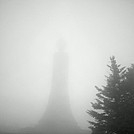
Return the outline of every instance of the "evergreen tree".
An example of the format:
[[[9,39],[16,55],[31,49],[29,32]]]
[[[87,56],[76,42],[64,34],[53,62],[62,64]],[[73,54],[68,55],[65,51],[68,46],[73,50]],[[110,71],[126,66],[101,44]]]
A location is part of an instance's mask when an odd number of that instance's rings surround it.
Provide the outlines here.
[[[131,67],[127,69],[125,80],[123,84],[122,85],[122,91],[123,93],[121,97],[120,113],[120,126],[122,129],[121,131],[126,134],[130,134],[134,133],[134,65],[131,66]]]
[[[123,82],[125,85],[125,67],[121,68],[120,65],[117,65],[116,61],[114,56],[110,58],[111,63],[112,64],[107,66],[109,67],[111,72],[107,78],[107,82],[106,86],[103,86],[102,89],[97,87],[96,88],[98,91],[99,92],[95,95],[97,96],[96,101],[95,103],[92,103],[93,110],[88,110],[87,113],[94,118],[94,121],[89,121],[90,125],[91,125],[90,128],[92,129],[92,133],[95,134],[112,134],[121,132],[122,127],[118,124],[120,124],[120,111],[123,109],[120,109],[122,101],[121,97],[124,98],[122,97],[123,91],[121,90]]]

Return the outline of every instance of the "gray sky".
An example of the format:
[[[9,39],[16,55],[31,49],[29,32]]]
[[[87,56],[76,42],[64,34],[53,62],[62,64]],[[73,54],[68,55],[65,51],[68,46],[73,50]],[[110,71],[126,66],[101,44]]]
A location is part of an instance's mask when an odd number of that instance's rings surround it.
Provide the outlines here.
[[[69,88],[70,98],[74,115],[79,125],[83,128],[87,128],[89,124],[85,121],[89,118],[85,111],[90,108],[90,102],[94,100],[96,91],[94,87],[95,85],[100,86],[105,83],[105,79],[104,75],[108,74],[108,69],[106,65],[109,64],[109,57],[114,55],[119,63],[123,66],[130,66],[131,63],[134,63],[134,1],[132,0],[71,0],[50,0],[46,1],[32,0],[0,0],[0,109],[0,126],[19,127],[31,126],[37,123],[44,111],[48,101],[51,83],[52,69],[52,63],[53,55],[56,50],[56,42],[63,37],[67,44],[67,51],[70,57]]]

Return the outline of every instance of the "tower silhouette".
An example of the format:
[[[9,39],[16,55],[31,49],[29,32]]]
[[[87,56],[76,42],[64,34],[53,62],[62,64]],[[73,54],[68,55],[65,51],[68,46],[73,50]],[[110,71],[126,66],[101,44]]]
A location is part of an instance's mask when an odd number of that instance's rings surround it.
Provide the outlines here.
[[[38,127],[38,131],[45,134],[74,134],[79,132],[80,130],[72,113],[71,106],[70,108],[70,103],[68,89],[68,54],[64,51],[65,49],[65,43],[64,41],[60,41],[58,44],[58,51],[54,54],[53,69],[52,83],[50,95],[49,100],[46,111],[45,112],[43,116],[39,122]]]
[[[19,133],[20,134],[88,134],[92,132],[88,132],[90,131],[80,129],[72,113],[71,107],[70,106],[70,102],[68,88],[68,64],[69,63],[68,54],[64,51],[65,49],[65,42],[60,40],[60,41],[58,44],[58,50],[54,55],[53,64],[53,68],[52,83],[50,95],[48,103],[46,110],[37,125],[33,128],[30,127],[22,129]]]

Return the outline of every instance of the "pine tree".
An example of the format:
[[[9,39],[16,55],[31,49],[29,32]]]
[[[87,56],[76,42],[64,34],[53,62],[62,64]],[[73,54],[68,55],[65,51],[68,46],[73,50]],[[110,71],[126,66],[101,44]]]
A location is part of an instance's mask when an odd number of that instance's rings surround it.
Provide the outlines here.
[[[117,65],[116,61],[114,56],[112,57],[110,57],[111,65],[108,65],[108,68],[109,66],[111,72],[107,78],[107,84],[101,88],[98,88],[96,85],[96,88],[98,91],[97,95],[96,93],[97,99],[96,97],[96,102],[92,103],[93,110],[88,110],[87,113],[94,118],[94,121],[89,121],[90,125],[91,125],[90,128],[92,129],[92,133],[95,134],[112,134],[121,132],[120,119],[120,113],[121,109],[120,109],[122,102],[121,97],[123,93],[122,89],[121,91],[122,84],[125,80],[125,67],[122,67],[121,69],[120,65]]]
[[[121,119],[120,117],[120,123],[121,121],[120,125],[122,129],[123,132],[129,134],[130,134],[134,133],[134,65],[131,66],[131,67],[127,69],[125,80],[123,84],[122,85],[122,89],[123,93],[121,97],[120,115]]]

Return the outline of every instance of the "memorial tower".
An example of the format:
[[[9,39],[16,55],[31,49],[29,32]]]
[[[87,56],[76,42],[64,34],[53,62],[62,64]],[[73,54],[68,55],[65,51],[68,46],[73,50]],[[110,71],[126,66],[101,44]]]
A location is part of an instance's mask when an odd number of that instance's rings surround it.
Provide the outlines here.
[[[70,103],[68,87],[68,71],[69,71],[68,67],[69,61],[67,52],[65,52],[65,42],[62,40],[60,40],[57,45],[57,51],[54,55],[53,62],[53,67],[52,84],[51,88],[50,95],[47,107],[41,120],[39,121],[38,128],[39,131],[44,133],[45,134],[74,134],[79,132],[80,130],[72,113],[71,106],[70,108]]]

